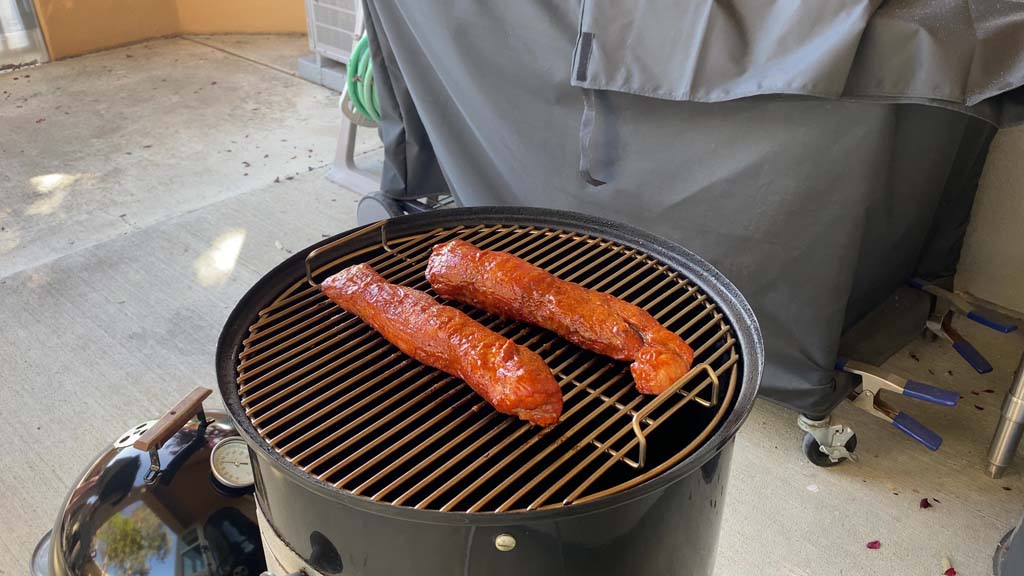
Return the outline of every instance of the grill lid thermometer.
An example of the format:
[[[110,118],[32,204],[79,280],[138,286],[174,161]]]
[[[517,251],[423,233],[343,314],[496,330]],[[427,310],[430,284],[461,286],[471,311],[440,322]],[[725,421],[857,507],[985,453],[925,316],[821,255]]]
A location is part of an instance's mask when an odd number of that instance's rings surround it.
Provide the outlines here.
[[[214,447],[210,456],[211,469],[215,479],[228,488],[245,489],[253,486],[254,477],[247,446],[243,439],[236,437],[222,439]]]

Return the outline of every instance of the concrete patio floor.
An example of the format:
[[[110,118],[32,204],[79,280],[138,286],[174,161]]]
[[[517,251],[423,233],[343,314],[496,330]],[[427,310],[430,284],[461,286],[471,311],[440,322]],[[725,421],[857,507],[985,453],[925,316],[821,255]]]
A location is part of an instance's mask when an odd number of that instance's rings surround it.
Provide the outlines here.
[[[215,387],[213,355],[221,325],[238,299],[259,277],[293,251],[355,225],[356,194],[329,183],[324,177],[335,150],[339,120],[337,94],[288,73],[307,48],[304,36],[208,37],[159,40],[0,75],[0,192],[0,416],[0,519],[0,575],[24,573],[34,543],[52,524],[66,490],[95,455],[130,426],[159,415],[195,385]],[[1020,333],[1003,336],[972,324],[957,326],[987,354],[996,370],[979,377],[942,343],[913,342],[890,361],[890,367],[912,377],[959,390],[964,399],[956,409],[901,403],[946,438],[941,451],[930,453],[879,420],[843,405],[835,416],[858,431],[860,460],[826,470],[811,465],[802,455],[795,414],[761,400],[737,440],[716,569],[719,575],[939,575],[946,556],[963,576],[990,575],[994,546],[1024,511],[1024,456],[997,482],[984,475],[986,446],[1024,342]],[[383,154],[373,131],[362,131],[360,161],[378,165]],[[934,508],[920,509],[920,499],[935,498]],[[879,551],[865,548],[872,539],[883,543]]]

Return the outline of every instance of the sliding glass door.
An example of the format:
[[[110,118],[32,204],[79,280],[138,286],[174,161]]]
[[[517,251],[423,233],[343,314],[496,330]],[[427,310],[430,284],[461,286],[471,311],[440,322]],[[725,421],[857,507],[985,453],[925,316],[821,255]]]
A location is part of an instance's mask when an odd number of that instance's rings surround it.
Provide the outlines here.
[[[21,66],[48,61],[47,51],[35,12],[32,0],[0,0],[0,72]]]

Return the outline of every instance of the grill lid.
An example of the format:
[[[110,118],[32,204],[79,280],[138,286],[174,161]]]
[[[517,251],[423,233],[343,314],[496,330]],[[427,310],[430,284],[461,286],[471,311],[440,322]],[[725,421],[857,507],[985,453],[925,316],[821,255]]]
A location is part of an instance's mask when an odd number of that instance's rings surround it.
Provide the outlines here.
[[[702,264],[687,271],[658,259],[642,248],[567,222],[555,226],[508,214],[503,218],[458,218],[467,209],[446,211],[449,221],[425,228],[408,225],[418,220],[439,220],[418,215],[371,225],[310,251],[305,270],[295,258],[272,272],[277,289],[255,289],[242,301],[253,309],[236,320],[247,326],[247,338],[232,345],[230,380],[220,382],[227,404],[241,413],[263,448],[280,456],[306,476],[350,494],[390,505],[450,512],[504,512],[556,508],[590,501],[632,488],[673,468],[705,443],[730,412],[742,387],[751,398],[760,376],[760,336],[748,310],[744,325],[733,325],[736,306],[727,286],[698,285],[694,277]],[[543,429],[496,412],[463,382],[405,356],[356,317],[337,307],[311,284],[356,263],[367,262],[390,281],[431,292],[423,273],[433,245],[458,237],[483,249],[508,251],[564,279],[614,295],[646,309],[666,327],[682,336],[695,351],[693,370],[674,386],[657,397],[637,394],[627,364],[588,352],[542,329],[502,319],[450,301],[479,322],[540,354],[552,369],[565,397],[564,413],[557,425]],[[757,350],[744,352],[743,341]]]
[[[201,428],[195,418],[190,419],[157,449],[162,469],[155,482],[145,481],[152,461],[148,453],[133,446],[157,421],[144,422],[128,430],[100,453],[72,487],[62,505],[53,530],[44,537],[34,552],[32,576],[121,576],[131,573],[168,573],[168,551],[172,568],[175,556],[211,574],[236,575],[257,575],[266,570],[257,521],[255,501],[251,496],[226,492],[211,481],[210,458],[214,446],[222,440],[238,436],[227,415],[220,411],[206,410],[207,425]]]

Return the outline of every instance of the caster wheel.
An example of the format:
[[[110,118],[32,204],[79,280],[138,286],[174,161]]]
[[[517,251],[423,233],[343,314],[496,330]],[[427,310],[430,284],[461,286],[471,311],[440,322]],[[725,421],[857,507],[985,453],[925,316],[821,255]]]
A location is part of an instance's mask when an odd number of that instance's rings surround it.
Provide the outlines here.
[[[396,201],[380,193],[372,193],[362,198],[359,202],[357,208],[357,221],[359,225],[367,225],[378,221],[403,215],[403,211]]]
[[[803,442],[803,451],[810,462],[820,467],[832,467],[837,465],[843,461],[833,462],[826,453],[820,452],[821,445],[810,433],[806,433]],[[855,434],[845,443],[846,450],[851,454],[855,451],[857,444],[857,438]]]

